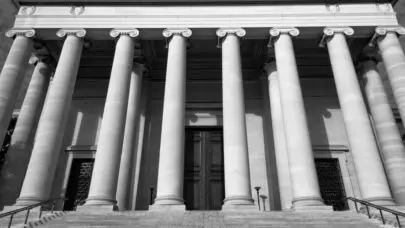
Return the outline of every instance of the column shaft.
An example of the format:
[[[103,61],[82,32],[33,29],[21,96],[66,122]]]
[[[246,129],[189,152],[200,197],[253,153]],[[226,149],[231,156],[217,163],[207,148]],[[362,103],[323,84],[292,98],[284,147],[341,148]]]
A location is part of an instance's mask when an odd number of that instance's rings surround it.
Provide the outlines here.
[[[57,163],[66,126],[73,92],[80,60],[83,43],[83,39],[72,34],[68,34],[66,38],[60,56],[58,65],[55,72],[53,83],[49,90],[37,129],[35,141],[25,178],[23,184],[19,198],[16,205],[30,205],[48,199],[50,192]]]
[[[137,127],[139,122],[140,106],[140,102],[142,79],[142,74],[143,66],[137,63],[133,68],[131,74],[131,78],[129,95],[127,112],[126,117],[125,129],[121,159],[119,170],[119,174],[117,188],[117,192],[116,196],[117,200],[117,205],[119,210],[128,210],[129,197],[130,193],[129,188],[132,182],[130,178],[133,172],[133,156],[137,153],[136,149],[137,141],[136,142]]]
[[[390,105],[389,101],[385,92],[383,83],[376,67],[376,63],[371,60],[363,62],[363,78],[365,94],[367,98],[370,109],[375,126],[376,133],[379,140],[384,164],[391,190],[396,203],[400,205],[405,205],[405,149],[393,114]]]
[[[108,90],[100,132],[92,178],[88,197],[85,206],[97,205],[102,206],[108,206],[109,210],[113,210],[116,203],[116,194],[119,168],[123,142],[128,101],[132,67],[133,63],[134,48],[135,42],[133,38],[127,35],[121,35],[117,42]]]
[[[25,175],[29,161],[34,140],[36,130],[49,85],[50,75],[52,71],[49,65],[42,61],[38,61],[33,73],[24,101],[22,105],[14,131],[6,158],[5,164],[4,164],[0,181],[2,188],[0,199],[2,205],[12,205],[18,197]]]
[[[223,38],[222,47],[222,78],[223,118],[224,140],[224,165],[225,187],[225,196],[224,205],[231,204],[246,204],[251,205],[252,203],[249,162],[247,140],[245,111],[243,81],[241,67],[241,62],[239,38],[235,33],[229,33]]]
[[[314,160],[305,111],[303,98],[293,48],[292,40],[289,34],[281,33],[278,39],[274,43],[279,83],[281,103],[284,123],[285,137],[287,147],[290,172],[291,183],[293,194],[293,207],[297,208],[301,206],[322,206],[323,202],[320,195],[320,191],[316,172]]]
[[[347,135],[357,172],[357,177],[359,181],[360,189],[363,199],[377,204],[392,205],[392,200],[388,185],[377,147],[369,118],[357,79],[350,52],[346,42],[345,34],[337,32],[327,41],[328,49],[336,86],[342,112],[346,128]]]
[[[164,100],[162,122],[161,138],[159,164],[157,190],[157,196],[154,204],[179,205],[183,205],[183,195],[184,163],[184,138],[185,130],[184,128],[185,114],[186,68],[186,38],[179,34],[174,34],[171,39],[168,48],[167,67]]]
[[[292,199],[290,189],[291,182],[290,179],[287,151],[285,136],[284,124],[283,115],[280,97],[279,83],[277,70],[275,64],[271,64],[266,70],[268,75],[267,81],[268,85],[268,93],[270,104],[272,126],[275,155],[276,159],[278,180],[282,209],[289,209],[291,205],[291,201]]]
[[[17,99],[19,91],[21,86],[32,48],[32,43],[31,39],[26,37],[22,35],[17,35],[12,45],[9,53],[2,70],[0,74],[0,144],[2,144],[12,115],[13,109]]]
[[[393,94],[398,107],[399,112],[401,117],[403,126],[405,127],[405,64],[405,56],[403,50],[399,41],[396,33],[392,32],[388,32],[384,37],[378,39],[377,42],[385,67],[387,71],[390,84],[393,91]]]

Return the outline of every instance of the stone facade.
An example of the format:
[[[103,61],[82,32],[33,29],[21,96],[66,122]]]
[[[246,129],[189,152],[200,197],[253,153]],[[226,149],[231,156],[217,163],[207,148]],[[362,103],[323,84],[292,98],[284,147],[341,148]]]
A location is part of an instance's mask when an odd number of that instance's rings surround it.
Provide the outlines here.
[[[0,61],[3,53],[10,53],[0,79],[6,89],[16,85],[14,90],[0,90],[0,97],[12,97],[22,82],[32,80],[25,99],[0,99],[0,127],[5,128],[5,119],[9,118],[14,107],[22,106],[13,141],[14,149],[2,171],[2,179],[1,206],[22,206],[56,197],[67,197],[71,190],[76,161],[95,159],[91,182],[83,185],[88,194],[85,204],[74,202],[78,210],[181,210],[191,207],[184,191],[200,191],[187,189],[185,155],[202,149],[188,150],[188,130],[220,130],[223,134],[222,170],[223,210],[255,210],[260,203],[261,210],[332,210],[331,204],[325,205],[328,183],[322,177],[320,161],[336,161],[342,196],[365,199],[380,205],[405,205],[403,178],[405,153],[400,134],[394,120],[405,118],[402,86],[405,58],[396,35],[403,35],[405,29],[398,24],[394,9],[389,3],[328,4],[275,5],[189,6],[89,6],[33,5],[24,2],[15,20],[7,19],[1,31],[15,23],[8,36],[16,38],[12,46],[11,39],[1,38]],[[35,69],[22,72],[13,66],[27,60],[31,52],[37,57]],[[389,98],[372,100],[385,91],[377,79],[382,79]],[[393,116],[389,104],[397,103],[400,115]],[[378,48],[383,56],[362,54]],[[210,197],[220,193],[208,189],[204,196]],[[376,56],[380,59],[379,72],[374,70]],[[58,59],[54,74],[52,61],[48,59]],[[256,187],[260,187],[259,201],[256,195]],[[53,73],[53,81],[48,90],[49,79]],[[12,168],[22,166],[21,173]],[[34,75],[23,80],[23,74]],[[344,209],[354,207],[349,204]],[[401,2],[396,6],[400,10]]]

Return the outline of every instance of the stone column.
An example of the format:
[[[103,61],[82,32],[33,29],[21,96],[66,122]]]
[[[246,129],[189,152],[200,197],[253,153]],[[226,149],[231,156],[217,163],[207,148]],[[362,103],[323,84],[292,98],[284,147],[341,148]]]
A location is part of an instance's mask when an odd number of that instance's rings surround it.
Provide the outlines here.
[[[31,156],[19,198],[15,205],[22,206],[29,205],[40,202],[49,198],[52,184],[64,134],[69,113],[70,106],[73,93],[83,45],[83,37],[87,34],[85,30],[62,29],[57,32],[58,37],[66,37],[59,59],[52,84],[49,89],[42,113],[41,115]]]
[[[1,72],[0,75],[0,145],[2,144],[11,119],[14,106],[17,100],[18,95],[24,76],[25,72],[32,49],[33,43],[31,39],[35,35],[35,31],[31,29],[27,30],[14,29],[7,31],[6,36],[15,38]]]
[[[383,83],[376,67],[376,62],[372,58],[362,61],[362,74],[365,94],[368,102],[378,139],[380,143],[381,153],[388,179],[395,202],[399,205],[405,205],[405,149],[391,109],[389,101],[385,92]]]
[[[309,132],[307,123],[306,114],[294,53],[294,50],[291,36],[299,36],[299,30],[295,28],[274,28],[270,30],[271,38],[274,42],[275,55],[277,63],[277,67],[281,102],[284,124],[284,129],[288,155],[291,183],[293,195],[293,208],[297,210],[303,209],[304,211],[307,206],[311,206],[312,208],[325,209],[320,193]]]
[[[394,205],[390,192],[373,132],[369,118],[352,61],[350,52],[346,40],[345,35],[352,35],[354,32],[352,28],[346,27],[340,28],[325,28],[323,37],[321,43],[326,42],[336,86],[350,147],[353,157],[355,165],[361,193],[363,199],[372,203],[380,205]]]
[[[279,83],[277,70],[276,63],[275,62],[271,63],[266,63],[264,69],[267,73],[268,93],[270,105],[274,147],[277,167],[277,171],[279,187],[281,202],[282,209],[288,209],[292,199],[291,194],[290,187],[291,183],[290,178],[286,143],[285,136],[284,124],[283,115],[280,97]]]
[[[405,63],[405,56],[403,50],[399,41],[397,35],[405,35],[405,28],[399,26],[397,27],[377,27],[375,30],[375,34],[370,44],[373,45],[375,41],[377,42],[386,70],[388,74],[388,77],[393,93],[402,121],[403,126],[405,127]]]
[[[168,44],[168,50],[167,65],[165,89],[162,122],[160,150],[157,189],[157,194],[154,205],[150,209],[159,208],[168,208],[185,210],[183,196],[184,162],[184,136],[185,132],[184,125],[185,118],[186,64],[186,54],[187,38],[191,36],[192,32],[188,29],[167,29],[163,31],[163,36],[170,40]]]
[[[50,65],[50,57],[34,57],[29,61],[36,65],[23,103],[17,121],[3,168],[0,183],[1,187],[2,185],[0,196],[0,205],[12,205],[17,198],[22,186],[27,168],[29,162],[35,134],[49,84],[52,68]]]
[[[131,184],[131,176],[133,172],[132,165],[133,167],[133,157],[136,152],[136,147],[137,143],[136,138],[136,133],[139,120],[140,108],[140,100],[142,85],[142,76],[144,68],[143,64],[134,63],[134,65],[131,73],[130,92],[129,90],[128,106],[126,115],[125,130],[123,141],[121,160],[119,168],[119,172],[117,188],[117,192],[116,196],[118,209],[121,211],[128,210],[130,192],[129,192]]]
[[[103,209],[111,211],[115,209],[116,205],[116,194],[119,170],[125,127],[127,109],[131,78],[131,73],[133,62],[135,42],[134,38],[139,35],[139,31],[135,29],[127,30],[117,30],[113,29],[109,34],[113,37],[118,37],[110,79],[101,126],[91,183],[87,200],[84,207],[91,207],[94,209]]]
[[[251,192],[251,187],[247,139],[244,96],[242,71],[241,66],[240,45],[239,38],[245,36],[246,32],[243,28],[236,28],[234,29],[218,29],[216,33],[221,40],[222,46],[222,78],[223,118],[224,140],[224,166],[225,188],[225,196],[223,209],[231,208],[240,205],[245,205],[252,206],[253,202]]]

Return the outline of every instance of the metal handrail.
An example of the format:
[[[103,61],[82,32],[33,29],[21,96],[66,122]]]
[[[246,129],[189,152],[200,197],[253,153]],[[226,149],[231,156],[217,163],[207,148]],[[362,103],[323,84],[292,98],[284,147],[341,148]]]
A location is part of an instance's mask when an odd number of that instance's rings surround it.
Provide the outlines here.
[[[401,222],[400,224],[399,216],[401,216],[405,218],[405,213],[404,213],[387,208],[382,206],[376,205],[372,203],[362,200],[351,197],[347,197],[348,200],[352,200],[355,204],[355,206],[357,213],[359,213],[359,209],[358,208],[357,203],[359,203],[365,206],[367,211],[367,216],[368,214],[369,219],[371,219],[370,210],[369,211],[369,206],[375,208],[379,210],[381,218],[383,224],[386,224],[382,211],[385,211],[395,215],[397,222],[399,227],[401,227]]]
[[[57,198],[55,198],[44,201],[34,204],[27,206],[14,210],[3,213],[0,214],[0,218],[4,218],[5,217],[10,216],[10,219],[8,224],[8,228],[10,228],[11,227],[14,215],[20,212],[27,210],[27,213],[25,219],[24,224],[27,224],[28,219],[31,209],[38,207],[40,207],[40,210],[38,218],[41,218],[43,209],[41,208],[45,205],[52,202],[51,213],[53,213],[56,201],[61,200],[66,201],[67,199],[68,198],[59,197]]]

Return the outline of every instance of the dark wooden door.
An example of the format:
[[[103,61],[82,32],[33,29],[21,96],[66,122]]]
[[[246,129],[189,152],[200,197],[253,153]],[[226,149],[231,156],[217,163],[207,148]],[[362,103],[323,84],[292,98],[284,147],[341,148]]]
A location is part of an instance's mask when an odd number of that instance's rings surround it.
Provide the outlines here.
[[[92,174],[94,159],[74,159],[72,163],[68,184],[66,192],[66,198],[68,198],[64,205],[64,210],[76,210],[76,207],[84,204],[89,192],[89,190]]]
[[[349,210],[348,206],[342,177],[338,159],[336,158],[327,158],[323,159],[315,159],[316,169],[320,187],[321,195],[326,205],[334,206],[332,208],[336,211]]]
[[[184,198],[187,210],[219,210],[221,209],[224,196],[224,182],[223,159],[223,135],[222,130],[218,130],[212,129],[208,130],[202,129],[186,129],[185,156],[184,189]]]

